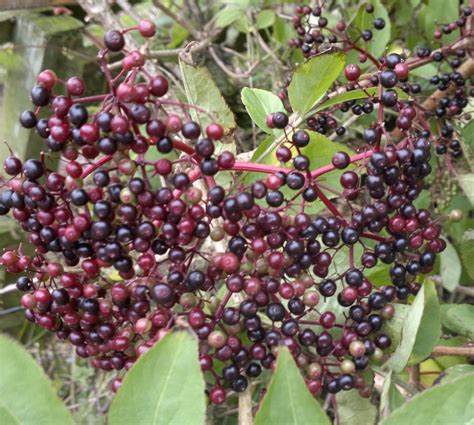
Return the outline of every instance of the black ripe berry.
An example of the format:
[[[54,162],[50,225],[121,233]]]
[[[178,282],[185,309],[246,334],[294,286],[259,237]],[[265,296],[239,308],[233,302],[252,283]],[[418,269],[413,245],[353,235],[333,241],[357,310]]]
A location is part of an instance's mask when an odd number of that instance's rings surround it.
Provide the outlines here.
[[[272,120],[274,127],[279,129],[283,129],[287,126],[289,121],[288,117],[285,113],[281,112],[277,112],[272,115]]]

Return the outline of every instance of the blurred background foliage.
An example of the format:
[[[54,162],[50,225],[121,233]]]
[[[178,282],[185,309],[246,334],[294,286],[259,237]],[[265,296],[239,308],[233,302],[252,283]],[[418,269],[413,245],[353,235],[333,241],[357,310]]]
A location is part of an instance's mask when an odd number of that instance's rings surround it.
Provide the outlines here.
[[[174,96],[186,98],[178,57],[187,63],[206,68],[234,114],[239,125],[231,141],[239,153],[250,151],[258,146],[263,137],[249,119],[239,93],[243,87],[256,87],[278,93],[286,86],[289,73],[303,59],[299,50],[288,48],[288,41],[295,35],[291,22],[294,6],[293,1],[273,0],[181,0],[175,1],[79,0],[75,1],[41,0],[5,0],[0,3],[0,160],[12,150],[22,159],[39,154],[42,146],[37,135],[20,127],[17,116],[29,106],[29,92],[38,73],[45,68],[55,69],[60,78],[73,75],[81,76],[86,82],[89,95],[99,91],[104,83],[96,63],[96,52],[106,31],[120,26],[129,27],[144,18],[154,20],[158,29],[157,35],[145,44],[141,37],[128,38],[129,47],[142,49],[152,59],[155,70],[164,74],[173,82]],[[464,136],[463,147],[465,159],[457,162],[451,171],[439,165],[433,157],[435,171],[417,205],[447,216],[455,209],[463,211],[462,222],[445,221],[444,234],[449,243],[430,279],[434,281],[441,299],[445,302],[442,319],[446,333],[462,334],[448,344],[463,345],[468,335],[460,331],[450,313],[454,303],[470,303],[474,298],[474,211],[474,185],[472,155],[474,148],[474,126],[472,122],[460,131]],[[0,331],[10,334],[30,351],[55,383],[59,393],[81,424],[101,424],[111,398],[110,382],[115,377],[88,367],[86,361],[77,358],[72,346],[57,341],[43,330],[24,320],[13,278],[2,268],[0,272]],[[390,16],[391,28],[389,51],[415,51],[417,47],[430,46],[435,20],[446,21],[457,19],[458,2],[454,0],[385,0],[384,4]],[[327,1],[330,24],[341,20],[349,22],[362,2],[347,0]],[[15,221],[8,217],[0,217],[0,249],[15,246],[22,241],[23,233]],[[440,372],[453,364],[466,363],[466,358],[441,357],[423,364],[421,370],[436,373],[423,375],[422,384],[429,387]],[[343,142],[352,142],[374,118],[366,114],[353,122]],[[227,405],[225,409],[215,406],[215,422],[221,424],[235,423],[235,413]],[[428,88],[430,76],[437,71],[433,63],[415,70],[423,88]]]

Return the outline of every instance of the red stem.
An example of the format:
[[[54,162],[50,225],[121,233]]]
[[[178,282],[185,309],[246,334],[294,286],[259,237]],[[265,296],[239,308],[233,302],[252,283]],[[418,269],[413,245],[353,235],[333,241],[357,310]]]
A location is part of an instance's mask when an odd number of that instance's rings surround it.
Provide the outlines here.
[[[108,155],[101,158],[96,162],[92,164],[84,170],[81,176],[82,179],[86,178],[89,175],[97,169],[111,160],[113,157],[112,155]]]
[[[329,164],[311,172],[311,177],[314,179],[335,169],[335,165]],[[353,163],[366,158],[366,157],[371,155],[374,152],[371,150],[355,155],[351,157],[350,158],[350,162]]]
[[[314,187],[318,194],[319,199],[323,202],[326,207],[336,216],[340,217],[345,227],[347,224],[347,222],[343,217],[341,213],[340,213],[332,202],[327,197],[317,185],[314,186]]]
[[[73,102],[74,103],[84,103],[93,102],[102,101],[111,96],[110,94],[106,94],[104,95],[97,95],[79,98],[74,99]]]
[[[242,161],[236,161],[232,169],[236,171],[249,171],[267,173],[274,173],[280,171],[286,173],[293,171],[292,169],[281,167],[263,164],[254,163]]]

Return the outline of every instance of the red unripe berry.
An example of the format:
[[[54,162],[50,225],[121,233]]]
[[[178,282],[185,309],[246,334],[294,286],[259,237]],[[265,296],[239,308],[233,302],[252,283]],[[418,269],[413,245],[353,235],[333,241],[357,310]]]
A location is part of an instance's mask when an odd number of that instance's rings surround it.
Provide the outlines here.
[[[337,21],[336,28],[337,30],[342,32],[343,31],[346,29],[346,25],[343,21],[339,21],[338,23]]]
[[[209,391],[209,398],[212,404],[218,405],[222,404],[225,400],[226,398],[226,394],[225,390],[221,387],[215,387]]]
[[[357,81],[361,74],[361,70],[359,66],[356,64],[348,64],[345,68],[344,72],[345,76],[348,81]]]
[[[133,102],[136,98],[137,96],[137,92],[133,84],[127,83],[122,83],[117,87],[116,91],[116,95],[118,99],[122,102],[129,103]]]
[[[225,253],[222,257],[220,261],[220,266],[224,272],[225,272],[229,274],[237,272],[240,266],[240,262],[238,258],[235,254],[231,253]]]
[[[348,304],[352,303],[357,299],[358,293],[357,289],[353,287],[346,287],[342,290],[341,295],[341,297],[344,302]]]
[[[283,283],[278,289],[278,291],[281,297],[285,299],[291,299],[295,294],[295,292],[293,286],[287,283]]]
[[[157,76],[151,80],[149,87],[150,93],[154,95],[155,96],[160,97],[166,94],[168,90],[169,85],[168,82],[165,77],[161,76]]]
[[[155,164],[155,168],[156,172],[160,175],[165,176],[171,173],[172,169],[172,164],[170,160],[166,159],[159,159]]]
[[[405,228],[405,221],[402,217],[398,216],[393,216],[395,217],[390,218],[388,226],[390,231],[393,233],[398,233],[402,232]]]
[[[235,164],[235,158],[234,154],[229,151],[224,151],[219,155],[217,159],[219,167],[223,169],[232,169],[232,168]]]
[[[85,85],[83,80],[78,77],[72,77],[68,79],[66,83],[66,87],[67,91],[70,96],[80,96],[84,93],[85,89]]]
[[[267,127],[271,128],[271,129],[275,128],[275,126],[273,120],[273,114],[268,114],[266,118],[266,123]]]
[[[394,71],[399,79],[403,79],[408,77],[409,71],[409,69],[407,63],[403,62],[396,65],[395,66]]]
[[[49,263],[47,266],[47,271],[50,276],[54,278],[58,277],[63,272],[63,268],[62,264],[58,263],[54,262],[56,263]]]
[[[37,79],[37,83],[48,90],[50,90],[53,88],[57,81],[57,77],[54,71],[48,69],[43,71],[38,75]]]
[[[416,249],[420,248],[423,244],[424,240],[422,235],[413,235],[409,240],[410,246],[415,249]]]
[[[406,229],[408,233],[412,233],[418,229],[419,224],[418,220],[414,217],[413,217],[406,220]]]
[[[82,262],[81,267],[87,275],[93,277],[98,276],[99,272],[100,274],[100,269],[98,264],[97,263],[94,259],[86,259]]]
[[[73,161],[71,162],[69,162],[66,166],[66,172],[71,176],[75,178],[79,178],[82,174],[83,170],[81,165],[77,162]]]
[[[70,108],[72,105],[72,101],[69,97],[63,96],[56,96],[52,101],[51,106],[54,113],[55,114],[60,117],[64,117],[68,112]]]
[[[324,328],[329,329],[333,327],[335,325],[336,321],[336,317],[334,313],[329,311],[325,311],[327,312],[322,313],[320,317],[320,323]]]
[[[1,257],[1,264],[2,264],[6,267],[12,266],[16,263],[18,258],[16,252],[12,251],[7,251],[3,253]]]
[[[364,279],[362,283],[357,289],[357,291],[360,297],[365,297],[369,295],[372,291],[372,285],[368,280]]]
[[[269,175],[268,175],[265,181],[266,187],[272,190],[276,190],[281,187],[281,186],[283,183],[282,179],[276,175],[272,174],[271,174]]]
[[[183,126],[183,124],[181,118],[177,115],[169,115],[166,120],[165,123],[167,129],[169,133],[176,133],[180,132]]]
[[[129,70],[143,66],[145,61],[143,54],[136,50],[131,52],[126,56],[124,58],[122,61],[122,65],[125,70]]]
[[[219,124],[215,123],[210,123],[206,128],[206,133],[209,139],[213,140],[217,140],[221,139],[224,133],[223,129]]]
[[[27,309],[31,309],[35,308],[36,304],[35,298],[33,294],[24,294],[21,298],[21,304],[23,308]]]
[[[39,289],[34,292],[34,298],[35,302],[44,304],[48,304],[51,300],[51,295],[47,289]]]
[[[136,94],[135,102],[137,103],[144,104],[148,99],[150,93],[148,88],[147,85],[143,84],[138,84],[135,86]]]
[[[284,256],[282,253],[278,252],[273,252],[269,255],[268,259],[268,263],[270,267],[277,270],[282,268],[284,263]]]
[[[60,124],[62,125],[57,125],[52,127],[50,133],[51,137],[56,141],[60,143],[65,143],[68,139],[70,135],[70,127],[66,124]]]
[[[156,27],[154,23],[152,21],[148,20],[143,20],[139,22],[138,29],[142,37],[149,38],[154,36],[156,32]]]
[[[117,378],[113,380],[111,386],[113,392],[116,393],[120,388],[122,384],[122,378]]]
[[[88,124],[90,123],[85,123],[80,129],[80,135],[81,137],[86,143],[91,144],[95,142],[99,139],[100,135],[100,131],[98,126],[94,123]]]
[[[112,132],[120,134],[124,134],[129,130],[130,126],[130,125],[129,121],[127,117],[123,115],[117,115],[115,116],[114,116],[111,122],[111,126]]]

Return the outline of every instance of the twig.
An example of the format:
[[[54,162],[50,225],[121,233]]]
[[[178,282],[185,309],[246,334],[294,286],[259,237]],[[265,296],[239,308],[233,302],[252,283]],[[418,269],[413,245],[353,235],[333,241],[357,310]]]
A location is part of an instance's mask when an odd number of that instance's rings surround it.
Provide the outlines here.
[[[470,357],[474,357],[474,347],[465,347],[467,346],[459,347],[439,346],[435,346],[432,351],[431,357],[446,356],[455,356]]]
[[[420,389],[420,364],[416,364],[408,368],[409,382],[412,386],[418,389]]]
[[[238,420],[238,425],[252,425],[253,421],[252,410],[252,386],[250,382],[247,388],[244,392],[239,394]]]
[[[18,290],[15,284],[9,284],[2,288],[0,288],[0,296],[3,295],[13,292],[14,292]]]
[[[236,73],[228,68],[224,62],[220,59],[215,50],[213,46],[209,46],[209,52],[212,57],[218,66],[230,77],[236,79],[243,79],[247,78],[252,75],[253,70],[254,70],[259,63],[259,61],[256,62],[252,65],[250,67],[245,73]]]
[[[143,19],[136,11],[127,0],[116,0],[117,5],[128,15],[132,17],[135,21],[139,22]]]
[[[200,35],[198,31],[183,17],[176,14],[167,7],[160,1],[156,0],[153,0],[153,4],[159,9],[188,31],[188,33],[192,35],[196,40],[200,39]]]
[[[23,310],[23,307],[19,306],[15,306],[4,310],[0,310],[0,317],[5,316],[9,314],[15,313]]]

